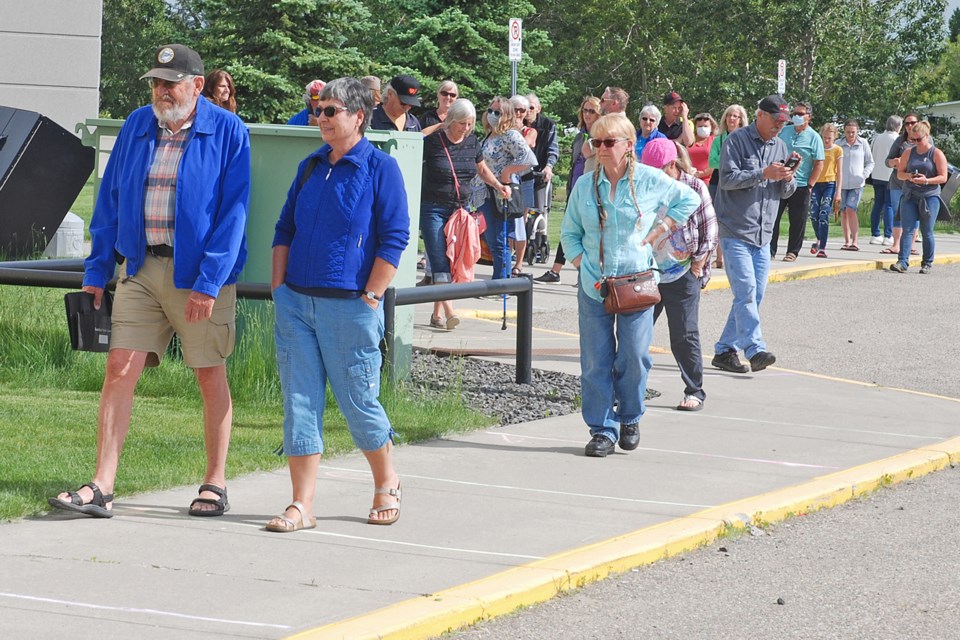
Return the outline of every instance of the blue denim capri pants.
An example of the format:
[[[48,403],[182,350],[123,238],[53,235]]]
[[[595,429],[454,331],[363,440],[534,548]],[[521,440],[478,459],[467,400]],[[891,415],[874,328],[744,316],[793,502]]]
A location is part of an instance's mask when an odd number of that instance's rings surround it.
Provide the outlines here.
[[[283,431],[283,449],[286,456],[304,456],[323,453],[323,417],[326,385],[328,381],[356,446],[365,452],[381,449],[393,435],[392,427],[379,400],[381,356],[379,345],[384,333],[383,307],[374,310],[360,298],[329,298],[304,295],[282,285],[273,291],[275,307],[275,337],[284,408]]]

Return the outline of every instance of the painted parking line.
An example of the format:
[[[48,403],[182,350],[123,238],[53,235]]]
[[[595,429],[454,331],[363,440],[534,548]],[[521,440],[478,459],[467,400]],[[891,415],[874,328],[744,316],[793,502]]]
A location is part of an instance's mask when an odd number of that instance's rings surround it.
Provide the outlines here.
[[[106,605],[19,594],[4,592],[0,592],[0,598],[42,603],[96,610],[130,614],[144,614],[175,618],[197,622],[202,622],[284,630],[289,630],[293,628],[289,625],[275,624],[192,615],[168,611],[146,608],[112,606]]]

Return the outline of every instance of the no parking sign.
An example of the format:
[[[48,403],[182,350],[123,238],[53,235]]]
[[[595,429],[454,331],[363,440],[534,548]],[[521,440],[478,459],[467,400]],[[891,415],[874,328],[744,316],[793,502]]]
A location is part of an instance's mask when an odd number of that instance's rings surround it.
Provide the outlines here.
[[[522,56],[522,19],[512,18],[509,22],[508,49],[508,57],[510,61],[519,62]]]

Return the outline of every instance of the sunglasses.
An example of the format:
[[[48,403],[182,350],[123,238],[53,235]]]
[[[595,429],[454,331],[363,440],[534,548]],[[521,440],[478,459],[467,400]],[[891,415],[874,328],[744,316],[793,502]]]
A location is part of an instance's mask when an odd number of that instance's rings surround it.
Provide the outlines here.
[[[924,140],[922,139],[924,138],[910,138],[909,141],[913,143],[918,143]]]
[[[603,146],[609,149],[613,147],[618,142],[628,140],[625,138],[612,138],[610,139],[591,139],[590,142],[594,149],[598,149]]]
[[[160,78],[151,77],[149,79],[149,83],[152,88],[156,88],[163,87],[169,90],[185,80],[180,80],[172,81],[164,80]]]
[[[441,91],[438,93],[442,96],[450,98],[457,98],[458,94],[453,92]]]
[[[318,107],[314,110],[313,115],[318,118],[321,114],[328,118],[334,117],[338,112],[343,111],[348,111],[348,107],[338,106],[327,106],[322,108]]]
[[[905,121],[904,124],[908,126],[914,125],[917,124],[918,121]]]
[[[582,107],[581,112],[587,114],[592,114],[597,115],[600,113],[596,110],[591,108],[583,108]]]
[[[644,122],[652,122],[650,123],[656,122],[656,118],[648,117],[641,117],[640,120]]]
[[[527,109],[523,108],[514,108],[514,111],[518,113],[526,113],[527,111]]]
[[[488,114],[491,114],[499,117],[502,113],[498,110],[495,110],[491,108],[488,108],[487,111]]]
[[[802,117],[808,115],[804,112],[793,112],[792,115],[795,116],[800,116]]]

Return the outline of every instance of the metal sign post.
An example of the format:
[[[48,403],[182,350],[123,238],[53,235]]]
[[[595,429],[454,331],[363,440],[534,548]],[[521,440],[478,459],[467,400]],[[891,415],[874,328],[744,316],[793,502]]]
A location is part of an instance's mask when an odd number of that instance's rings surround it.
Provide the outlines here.
[[[511,62],[511,96],[517,95],[517,80],[518,64],[522,56],[522,20],[517,18],[509,19],[508,28],[508,57]]]

